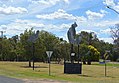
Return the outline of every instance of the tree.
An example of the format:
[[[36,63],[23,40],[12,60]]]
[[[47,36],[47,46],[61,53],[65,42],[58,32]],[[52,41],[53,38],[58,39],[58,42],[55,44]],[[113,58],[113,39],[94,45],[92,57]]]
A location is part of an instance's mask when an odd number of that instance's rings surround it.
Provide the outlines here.
[[[69,42],[68,44],[66,40],[63,40],[63,38],[60,38],[60,40],[59,44],[57,48],[58,51],[59,49],[59,55],[57,55],[58,59],[58,64],[61,60],[62,58],[64,61],[69,60],[70,51],[71,50],[67,48],[71,48],[68,46],[70,46]]]
[[[20,47],[23,47],[24,51],[24,59],[29,60],[29,67],[31,67],[32,53],[32,44],[30,43],[28,43],[28,39],[34,32],[32,27],[30,30],[25,30],[24,33],[20,34],[20,41],[22,46]]]
[[[88,45],[84,44],[80,44],[80,52],[79,52],[82,60],[84,65],[85,64],[86,64],[87,59],[86,54],[87,53],[89,49],[88,50]]]
[[[115,55],[113,57],[114,59],[112,60],[118,59],[119,57],[118,53],[119,55],[119,24],[114,24],[116,25],[112,27],[111,30],[112,37],[114,41],[114,46],[113,50],[114,48],[113,52]],[[117,53],[115,53],[115,52],[116,52]]]
[[[88,45],[93,45],[93,42],[98,40],[96,34],[93,32],[88,33],[88,32],[83,31],[79,34],[82,36],[82,42],[81,43]],[[88,61],[88,64],[91,64],[91,60],[90,59],[92,58],[89,57],[87,61]],[[84,63],[86,62],[84,61],[83,61]]]
[[[91,58],[91,61],[99,61],[100,56],[100,52],[94,47],[91,45],[88,46],[89,50],[89,54],[90,52],[91,56],[88,57]]]
[[[39,37],[41,41],[42,39],[43,46],[45,47],[45,51],[49,51],[47,50],[51,51],[52,50],[54,52],[52,56],[52,58],[54,58],[58,56],[59,55],[59,51],[58,47],[60,43],[60,39],[53,34],[46,31],[42,31],[44,30],[40,31]],[[44,55],[45,55],[44,59],[45,58],[47,57],[46,52]]]
[[[0,60],[5,60],[16,61],[14,60],[23,61],[29,61],[29,67],[31,67],[32,55],[32,43],[31,43],[27,41],[30,36],[36,32],[34,31],[32,27],[30,30],[25,30],[23,34],[22,32],[19,37],[16,35],[8,39],[5,37],[1,38],[2,40],[0,42]],[[48,50],[52,50],[53,51],[52,60],[60,62],[58,61],[62,60],[69,60],[70,58],[70,42],[69,44],[66,40],[62,40],[64,39],[58,37],[51,33],[46,31],[40,31],[39,34],[37,41],[35,43],[35,61],[41,61],[45,62],[47,59],[46,51]],[[118,46],[118,36],[117,38],[118,33],[118,29],[112,29],[113,35],[117,34],[116,35],[114,39],[115,39],[115,41],[114,45],[103,41],[98,39],[97,37],[93,37],[93,35],[87,32],[83,31],[76,36],[76,37],[80,35],[82,38],[79,48],[79,55],[80,55],[83,62],[89,61],[89,59],[93,60],[94,61],[98,61],[98,56],[94,56],[96,55],[95,52],[97,48],[97,51],[100,52],[101,58],[102,58],[105,52],[105,50],[110,50],[110,52],[113,56],[109,59],[116,61],[116,58],[117,60],[119,56]],[[76,55],[75,60],[78,60],[78,49],[77,45],[78,44],[74,45],[74,51]],[[92,47],[94,51],[90,50]],[[113,33],[117,30],[117,32]],[[87,56],[90,55],[91,57]],[[91,40],[91,42],[88,41]],[[119,27],[114,27],[117,28]]]
[[[13,50],[11,43],[10,45],[10,41],[6,38],[2,38],[2,41],[0,42],[1,48],[0,53],[1,51],[1,57],[0,55],[1,60],[5,61],[13,59],[12,60],[16,59],[15,58],[11,53],[12,48]]]

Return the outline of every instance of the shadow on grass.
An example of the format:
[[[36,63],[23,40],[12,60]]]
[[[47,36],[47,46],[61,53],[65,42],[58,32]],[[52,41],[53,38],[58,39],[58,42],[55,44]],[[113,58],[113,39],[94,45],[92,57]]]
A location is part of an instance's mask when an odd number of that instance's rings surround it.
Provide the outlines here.
[[[77,76],[86,77],[92,77],[94,76],[84,75],[79,75]]]
[[[115,78],[117,77],[109,76],[105,76],[103,77],[111,78]]]
[[[100,77],[109,78],[115,78],[117,77],[109,76],[96,76],[84,75],[79,75],[77,76],[86,77],[91,77],[96,78]]]
[[[34,68],[47,68],[49,67],[43,66],[34,66]],[[33,68],[33,66],[29,67],[30,66],[21,66],[19,67],[26,68]]]

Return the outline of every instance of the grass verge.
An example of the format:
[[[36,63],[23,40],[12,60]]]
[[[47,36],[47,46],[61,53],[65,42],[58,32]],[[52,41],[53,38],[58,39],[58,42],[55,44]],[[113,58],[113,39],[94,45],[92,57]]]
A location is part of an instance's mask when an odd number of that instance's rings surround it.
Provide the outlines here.
[[[2,75],[10,77],[25,79],[47,79],[60,80],[72,82],[85,83],[118,83],[119,81],[119,76],[118,71],[119,73],[119,67],[114,67],[109,65],[114,65],[110,63],[107,67],[107,77],[104,76],[104,67],[102,64],[101,66],[96,63],[93,63],[93,65],[83,65],[82,73],[81,75],[79,74],[64,74],[63,71],[63,65],[57,64],[51,64],[51,76],[49,76],[48,71],[48,64],[44,63],[35,63],[36,68],[35,68],[34,72],[31,67],[30,69],[28,66],[28,62],[0,62],[0,75]]]

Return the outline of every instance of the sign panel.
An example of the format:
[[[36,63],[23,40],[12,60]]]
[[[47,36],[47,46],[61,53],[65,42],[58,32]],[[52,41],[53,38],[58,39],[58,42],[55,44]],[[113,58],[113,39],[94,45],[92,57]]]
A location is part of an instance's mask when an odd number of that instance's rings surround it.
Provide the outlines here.
[[[47,56],[50,58],[53,52],[54,51],[46,51]]]
[[[99,64],[105,64],[105,62],[99,62]]]
[[[105,64],[105,61],[103,59],[99,59],[99,64]]]
[[[110,62],[110,60],[105,60],[106,63]]]
[[[49,59],[49,63],[48,61],[49,65],[49,77],[50,75],[50,58],[53,52],[54,51],[46,51],[46,53]]]
[[[110,50],[106,50],[105,52],[110,53]]]
[[[71,56],[75,56],[75,53],[71,53]]]
[[[104,64],[110,62],[110,60],[106,60],[100,59],[99,62],[100,64]]]

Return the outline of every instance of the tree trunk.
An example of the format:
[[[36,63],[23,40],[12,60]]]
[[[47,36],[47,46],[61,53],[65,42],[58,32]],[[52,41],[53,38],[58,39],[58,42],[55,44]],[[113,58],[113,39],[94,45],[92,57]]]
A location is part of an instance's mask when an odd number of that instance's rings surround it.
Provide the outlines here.
[[[91,60],[88,60],[87,63],[89,65],[91,65]]]
[[[83,61],[83,64],[86,64],[86,61]]]
[[[58,64],[60,64],[60,60],[61,61],[59,57],[58,59]]]
[[[31,60],[29,58],[29,67],[31,67]]]

